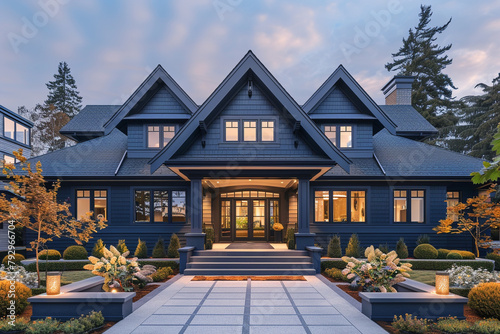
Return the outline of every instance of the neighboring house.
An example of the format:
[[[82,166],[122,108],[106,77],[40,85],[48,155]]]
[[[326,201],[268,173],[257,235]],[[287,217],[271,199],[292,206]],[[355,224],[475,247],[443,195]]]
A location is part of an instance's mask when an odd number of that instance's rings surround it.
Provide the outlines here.
[[[447,204],[476,195],[478,191],[471,182],[469,174],[482,168],[481,160],[425,144],[421,140],[437,132],[410,104],[412,78],[395,76],[384,88],[387,105],[377,105],[342,65],[338,67],[304,105],[299,105],[250,51],[236,66],[202,105],[198,106],[166,72],[161,66],[157,67],[122,106],[88,105],[60,131],[80,143],[36,158],[42,162],[45,176],[49,179],[62,179],[60,198],[71,203],[73,214],[79,216],[89,210],[107,217],[109,226],[95,235],[109,245],[123,238],[133,250],[139,237],[152,247],[159,237],[168,240],[172,233],[178,233],[183,244],[203,248],[203,228],[211,226],[215,229],[216,242],[253,241],[275,241],[272,224],[280,222],[287,228],[296,228],[297,248],[318,244],[325,246],[334,233],[341,235],[344,248],[351,233],[357,233],[363,245],[387,243],[393,248],[400,237],[404,237],[410,249],[415,248],[415,241],[420,234],[429,234],[435,247],[470,248],[472,244],[466,235],[437,235],[431,230],[446,214]],[[53,243],[52,247],[63,248],[72,242],[62,239]]]
[[[30,140],[31,136],[31,128],[33,127],[33,123],[14,112],[0,105],[0,126],[1,130],[0,143],[0,160],[3,165],[4,161],[8,163],[14,163],[17,161],[12,153],[20,148],[24,149],[22,154],[26,157],[30,157],[31,153],[31,144]],[[6,251],[8,246],[8,231],[7,223],[0,223],[0,252]],[[0,193],[4,193],[8,198],[14,195],[5,189],[6,183],[4,182],[0,182]]]

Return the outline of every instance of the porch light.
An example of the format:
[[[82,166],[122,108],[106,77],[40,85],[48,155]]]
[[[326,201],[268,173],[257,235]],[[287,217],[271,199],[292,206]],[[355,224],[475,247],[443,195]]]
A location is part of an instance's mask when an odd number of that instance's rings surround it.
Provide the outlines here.
[[[49,272],[47,273],[46,282],[46,289],[47,295],[56,295],[60,294],[61,278],[61,273],[59,272]]]
[[[437,271],[439,272],[436,272],[435,284],[436,288],[436,294],[444,295],[448,295],[449,293],[449,273],[441,271]]]

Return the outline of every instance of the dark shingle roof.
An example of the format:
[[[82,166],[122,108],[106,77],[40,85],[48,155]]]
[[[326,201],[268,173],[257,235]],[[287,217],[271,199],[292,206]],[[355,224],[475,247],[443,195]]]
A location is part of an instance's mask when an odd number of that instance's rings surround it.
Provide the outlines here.
[[[379,107],[384,111],[397,126],[396,130],[398,134],[405,132],[420,133],[418,132],[429,133],[436,133],[437,131],[423,116],[410,105],[380,105]]]
[[[148,165],[149,158],[126,158],[123,162],[118,172],[117,176],[151,176],[151,169],[149,163]],[[167,167],[163,165],[155,171],[154,176],[178,176]]]
[[[121,106],[117,105],[87,105],[69,122],[61,129],[61,132],[104,132],[104,125],[118,109]]]
[[[350,173],[345,172],[342,168],[337,165],[325,174],[325,176],[354,176],[358,177],[362,176],[366,176],[370,177],[375,176],[384,176],[384,175],[374,158],[351,158],[352,163],[350,169]]]

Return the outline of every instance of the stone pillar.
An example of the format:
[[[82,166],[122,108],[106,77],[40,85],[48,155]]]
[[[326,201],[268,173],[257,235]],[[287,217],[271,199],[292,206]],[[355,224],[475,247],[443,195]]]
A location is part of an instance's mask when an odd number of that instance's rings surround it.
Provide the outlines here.
[[[296,243],[296,250],[305,250],[309,246],[314,246],[314,242],[315,234],[310,232],[311,203],[310,198],[310,183],[309,179],[299,179],[298,190],[298,230],[295,235]]]
[[[202,183],[201,179],[192,179],[191,182],[190,200],[189,209],[189,220],[191,227],[191,232],[185,234],[187,243],[187,246],[191,246],[198,250],[203,250],[205,242],[205,234],[202,230],[203,204],[203,194]]]

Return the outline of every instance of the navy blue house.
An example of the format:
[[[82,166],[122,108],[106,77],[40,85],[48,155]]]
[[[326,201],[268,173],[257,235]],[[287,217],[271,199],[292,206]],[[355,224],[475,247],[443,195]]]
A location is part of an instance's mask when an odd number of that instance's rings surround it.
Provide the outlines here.
[[[204,227],[214,227],[216,242],[256,241],[273,242],[276,238],[272,225],[278,222],[289,228],[296,228],[297,249],[318,244],[325,246],[333,234],[340,234],[344,247],[352,233],[357,233],[363,245],[386,243],[392,248],[400,237],[404,237],[410,249],[414,248],[416,238],[421,234],[430,234],[434,245],[440,247],[469,249],[473,245],[466,236],[437,235],[431,229],[446,216],[446,206],[475,195],[480,191],[470,181],[470,173],[482,167],[481,160],[425,144],[421,140],[436,133],[436,129],[411,107],[411,78],[396,76],[383,88],[387,105],[377,105],[343,66],[339,66],[304,105],[299,105],[287,92],[252,52],[248,52],[203,104],[198,106],[161,66],[157,67],[123,105],[88,105],[62,129],[61,133],[76,140],[78,144],[34,159],[42,162],[46,178],[62,180],[60,199],[70,201],[74,216],[89,211],[106,216],[109,226],[95,235],[109,245],[125,238],[130,248],[135,247],[138,238],[145,239],[151,248],[159,237],[168,240],[172,233],[179,234],[182,244],[203,248]],[[60,239],[51,246],[62,249],[72,241]]]

